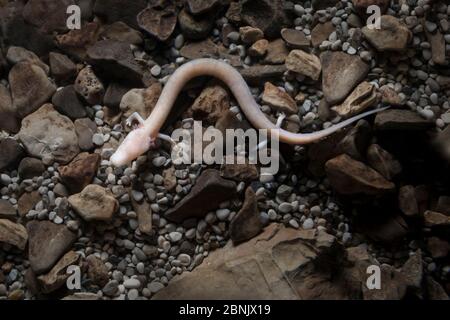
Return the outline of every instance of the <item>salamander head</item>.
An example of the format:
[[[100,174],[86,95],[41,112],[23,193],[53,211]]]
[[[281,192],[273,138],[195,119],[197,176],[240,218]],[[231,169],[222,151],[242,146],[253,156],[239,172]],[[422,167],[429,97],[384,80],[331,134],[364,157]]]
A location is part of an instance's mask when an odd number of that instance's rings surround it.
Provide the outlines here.
[[[155,146],[155,139],[151,138],[147,132],[142,126],[130,132],[119,147],[115,153],[111,156],[110,160],[113,165],[117,167],[123,166],[130,163],[137,158],[145,153],[151,148]]]

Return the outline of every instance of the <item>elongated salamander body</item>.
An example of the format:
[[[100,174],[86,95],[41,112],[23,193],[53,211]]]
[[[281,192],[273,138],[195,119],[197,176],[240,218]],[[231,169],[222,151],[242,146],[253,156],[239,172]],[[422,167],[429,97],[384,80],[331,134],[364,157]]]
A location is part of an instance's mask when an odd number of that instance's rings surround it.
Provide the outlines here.
[[[117,151],[111,158],[112,163],[117,166],[121,166],[135,159],[147,151],[152,145],[157,138],[161,129],[167,118],[179,94],[187,82],[192,79],[201,76],[211,76],[220,79],[229,87],[242,111],[250,123],[257,129],[268,129],[270,133],[278,136],[279,141],[288,144],[299,145],[313,143],[363,118],[381,111],[385,109],[372,110],[353,117],[323,130],[312,133],[294,133],[281,129],[271,122],[261,110],[259,105],[256,102],[247,84],[239,72],[231,66],[224,62],[212,59],[197,59],[185,64],[177,69],[175,73],[169,79],[151,115],[142,124],[139,128],[132,131],[127,137]]]

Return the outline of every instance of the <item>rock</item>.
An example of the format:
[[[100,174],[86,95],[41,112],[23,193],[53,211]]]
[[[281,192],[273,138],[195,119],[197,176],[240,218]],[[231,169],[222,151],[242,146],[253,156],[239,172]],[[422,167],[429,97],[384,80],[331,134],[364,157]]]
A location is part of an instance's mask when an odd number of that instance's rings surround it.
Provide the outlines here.
[[[118,81],[122,81],[138,86],[142,85],[145,73],[144,67],[136,61],[129,44],[122,42],[111,40],[102,40],[89,47],[86,54],[96,69],[97,72],[105,77],[109,77]],[[95,79],[95,75],[90,72],[88,77]],[[102,85],[101,95],[103,99],[104,90]],[[97,82],[101,84],[99,80],[95,80]],[[95,93],[98,90],[93,89]],[[98,102],[102,100],[94,100]]]
[[[378,222],[370,224],[363,229],[361,229],[365,234],[373,240],[377,242],[382,242],[387,244],[392,243],[398,242],[404,239],[408,232],[408,226],[405,220],[399,215],[387,218],[389,219]]]
[[[72,119],[83,118],[87,116],[86,110],[83,104],[78,97],[73,85],[70,85],[59,90],[54,94],[52,99],[52,103],[58,111],[62,114],[67,116]]]
[[[91,154],[87,153],[80,153],[73,161],[66,166],[60,166],[58,169],[60,176],[61,180],[72,194],[81,192],[85,187],[91,183],[93,179],[97,172],[100,162],[100,155],[96,153]]]
[[[167,219],[177,222],[180,222],[186,219],[196,217],[203,217],[208,212],[217,208],[220,203],[228,200],[234,197],[236,190],[236,184],[233,182],[222,178],[219,171],[211,169],[207,169],[198,178],[190,193],[184,198],[173,208],[168,210],[166,214]],[[208,203],[203,200],[208,198]]]
[[[264,59],[264,63],[271,64],[283,64],[288,56],[289,52],[283,40],[281,39],[276,39],[276,40],[269,42],[267,48],[267,53]]]
[[[127,44],[139,45],[143,43],[143,37],[142,33],[130,27],[126,24],[120,21],[118,21],[106,27],[104,31],[102,32],[101,36],[103,39],[107,39],[115,41],[129,43]]]
[[[292,50],[286,60],[286,66],[288,70],[307,76],[316,81],[319,79],[322,70],[322,66],[319,58],[313,54],[309,54],[301,50]]]
[[[46,169],[42,161],[35,158],[30,158],[29,157],[22,159],[22,160],[19,165],[18,170],[19,175],[22,180],[27,179],[32,179],[32,178],[40,176]]]
[[[409,258],[401,268],[401,272],[405,279],[405,283],[408,287],[416,290],[421,289],[422,280],[423,276],[423,271],[422,254],[420,248],[416,253]]]
[[[391,88],[387,85],[383,85],[379,90],[381,94],[381,98],[383,103],[390,105],[398,106],[403,105],[403,102],[399,95],[395,92],[395,90]]]
[[[394,109],[390,109],[385,111],[378,113],[375,119],[375,129],[382,131],[388,130],[403,131],[407,131],[424,130],[429,128],[433,126],[435,122],[428,120],[424,119],[414,111],[408,110]]]
[[[42,199],[41,195],[36,191],[32,191],[34,192],[27,192],[25,193],[19,198],[18,203],[18,211],[20,216],[23,217],[31,210],[35,207],[37,203],[41,201]]]
[[[7,243],[16,247],[21,250],[24,250],[27,243],[28,238],[28,234],[26,229],[20,224],[15,223],[9,220],[4,219],[0,219],[0,242]]]
[[[20,123],[13,106],[12,98],[9,89],[4,86],[0,84],[0,130],[4,130],[11,133],[17,133],[20,129]]]
[[[193,16],[187,12],[184,8],[178,15],[178,21],[182,32],[185,37],[189,39],[196,40],[200,40],[204,39],[208,36],[212,29],[214,20],[206,17],[199,18]]]
[[[435,64],[440,65],[446,65],[446,43],[444,37],[444,36],[439,30],[434,33],[430,33],[425,26],[425,31],[428,41],[429,42],[431,46],[432,56],[432,60]]]
[[[394,177],[401,173],[402,169],[400,162],[395,159],[391,154],[376,144],[372,144],[368,149],[367,154],[367,161],[370,166],[381,174],[382,176],[391,181]]]
[[[69,295],[63,298],[62,300],[75,301],[80,301],[101,300],[99,296],[98,295],[94,293],[83,292],[79,292],[71,295]]]
[[[187,3],[190,12],[194,15],[198,15],[206,13],[214,9],[220,4],[220,0],[188,0]]]
[[[19,143],[15,139],[9,138],[5,138],[0,140],[0,150],[3,150],[0,154],[0,170],[3,170],[9,167],[18,163],[23,155],[23,149]]]
[[[56,36],[56,41],[58,45],[63,51],[72,56],[80,60],[84,60],[87,58],[86,53],[87,49],[91,46],[95,44],[99,36],[100,30],[100,25],[96,22],[90,22],[82,25],[81,29],[76,29],[72,30],[65,34]]]
[[[126,118],[130,117],[133,113],[138,112],[145,120],[150,115],[157,102],[162,91],[162,87],[160,83],[156,83],[145,89],[133,89],[126,93],[123,97],[120,104],[120,108],[123,112],[123,117]]]
[[[327,51],[321,55],[323,91],[325,98],[330,105],[334,105],[343,101],[348,95],[366,76],[369,70],[369,66],[362,61],[359,57],[354,55],[353,56],[342,52],[333,52]]]
[[[55,79],[57,83],[66,84],[70,83],[71,81],[75,79],[76,75],[77,69],[76,65],[65,55],[55,52],[50,52],[49,56],[49,60],[51,73]]]
[[[399,190],[398,200],[400,209],[406,216],[415,217],[419,215],[419,209],[416,197],[415,189],[412,185],[407,185],[402,187]]]
[[[153,231],[152,230],[152,210],[150,205],[147,201],[143,201],[142,203],[137,202],[131,195],[131,201],[133,209],[136,212],[139,226],[139,231],[144,234],[151,235],[152,235]]]
[[[371,126],[366,120],[362,119],[353,127],[350,131],[338,144],[337,148],[339,152],[345,153],[352,158],[356,160],[362,161],[366,156],[367,150],[372,138],[372,131]]]
[[[209,124],[214,125],[220,117],[221,118],[225,111],[229,109],[230,107],[229,95],[226,89],[219,85],[212,85],[205,88],[198,97],[195,101],[191,108],[193,112],[195,119],[199,119],[204,120]]]
[[[331,108],[339,115],[344,118],[348,118],[360,113],[371,107],[372,107],[378,104],[379,100],[376,89],[374,85],[366,81],[364,81],[356,87],[352,93],[347,97],[343,103],[339,105]]]
[[[311,40],[313,47],[318,48],[323,41],[328,40],[329,37],[332,32],[335,31],[335,27],[331,21],[324,23],[318,23],[314,28],[312,31],[311,36]]]
[[[249,85],[258,85],[262,82],[272,79],[276,79],[282,76],[287,69],[284,65],[255,65],[248,68],[240,70],[241,74]]]
[[[73,251],[70,251],[65,254],[47,274],[38,276],[38,280],[41,285],[42,292],[47,294],[55,291],[65,285],[67,280],[70,275],[67,271],[68,267],[77,265],[80,258],[80,254]]]
[[[389,6],[390,2],[390,0],[352,0],[353,5],[356,10],[361,17],[365,17],[368,15],[367,10],[368,7],[374,5],[378,6],[381,10],[381,13],[384,14],[387,10]]]
[[[335,5],[340,1],[336,0],[312,0],[312,8],[315,10],[320,10],[325,9],[331,7],[335,7]]]
[[[264,38],[264,34],[260,29],[249,26],[247,26],[239,28],[240,39],[241,37],[242,42],[248,45],[251,45],[258,41],[263,39]]]
[[[180,53],[183,57],[187,58],[192,60],[202,58],[214,57],[218,55],[218,48],[216,44],[209,39],[197,42],[194,42],[187,44],[181,48]]]
[[[57,225],[49,221],[32,221],[27,224],[27,229],[29,237],[29,252],[28,256],[32,270],[38,275],[45,273],[51,269],[55,264],[68,250],[76,240],[77,236],[73,233],[64,225]]]
[[[248,52],[250,56],[256,57],[260,57],[264,56],[267,52],[269,44],[268,40],[262,39],[257,41],[249,48]]]
[[[115,82],[111,82],[113,83],[110,83],[106,91],[104,98],[104,104],[109,108],[114,110],[118,110],[120,107],[120,103],[124,95],[129,91],[130,91],[130,87],[124,85],[120,83]]]
[[[436,237],[430,237],[427,242],[427,246],[428,250],[431,254],[431,257],[434,259],[444,258],[447,257],[450,252],[450,243],[446,241]]]
[[[93,136],[96,131],[97,131],[97,127],[95,123],[91,120],[88,118],[84,118],[82,119],[77,119],[74,123],[76,133],[78,137],[78,143],[81,150],[86,151],[93,149],[94,146],[92,140],[93,142]]]
[[[76,3],[72,0],[29,0],[25,6],[23,12],[23,16],[26,22],[38,28],[43,33],[51,33],[55,31],[63,31],[67,29],[67,15],[66,11],[69,6]]]
[[[118,201],[105,189],[97,185],[89,185],[84,188],[82,192],[71,196],[68,199],[69,203],[76,212],[87,222],[96,221],[110,221],[119,206]]]
[[[105,22],[112,23],[117,21],[121,21],[134,28],[138,28],[138,24],[136,18],[139,13],[147,7],[147,0],[132,0],[128,1],[126,7],[121,0],[97,0],[93,9],[94,14],[104,18]]]
[[[449,300],[449,296],[439,283],[434,280],[430,275],[425,276],[426,289],[428,294],[428,298],[431,300]]]
[[[279,36],[279,34],[283,26],[287,24],[288,20],[283,7],[283,2],[279,0],[241,0],[239,4],[240,18],[244,24],[261,29],[266,36],[271,38]]]
[[[267,104],[271,106],[277,110],[289,114],[294,114],[298,113],[298,107],[296,103],[292,97],[287,93],[269,82],[266,82],[264,92],[262,97],[262,101]]]
[[[381,29],[375,28],[371,29],[367,26],[361,29],[366,39],[379,51],[401,51],[406,49],[409,43],[412,38],[412,34],[406,25],[405,25],[395,17],[388,15],[382,15],[381,18]]]
[[[14,108],[18,116],[22,118],[35,111],[50,99],[50,98],[56,90],[56,87],[50,82],[42,68],[28,62],[20,62],[12,68],[9,74],[9,80]]]
[[[447,126],[444,130],[438,133],[433,142],[438,152],[444,157],[448,160],[450,161],[450,126]]]
[[[173,279],[166,288],[162,289],[153,298],[157,300],[210,299],[214,300],[229,299],[249,299],[253,300],[280,299],[286,300],[301,299],[353,299],[362,294],[361,289],[365,283],[367,274],[362,275],[357,281],[349,283],[341,263],[345,256],[343,249],[334,237],[323,231],[319,232],[315,230],[296,230],[273,224],[266,228],[262,234],[251,240],[236,247],[230,243],[224,248],[212,252],[203,264],[190,273],[185,273]],[[344,277],[331,277],[335,272]]]
[[[445,214],[450,216],[450,197],[448,196],[440,196],[436,207],[436,211],[441,212]]]
[[[378,195],[393,191],[395,189],[395,185],[387,180],[377,172],[364,164],[351,158],[347,155],[342,155],[330,160],[326,164],[326,172],[332,186],[338,193],[346,195],[364,194],[369,195]]]
[[[241,209],[233,219],[230,223],[230,227],[229,231],[230,237],[234,244],[236,245],[251,239],[258,235],[262,229],[262,225],[260,221],[260,216],[258,208],[257,201],[255,193],[251,187],[248,187],[245,194],[245,200]]]
[[[108,269],[101,259],[97,258],[96,256],[92,254],[86,258],[87,270],[87,275],[90,280],[95,284],[101,287],[103,287],[107,284],[109,280]]]
[[[164,179],[164,187],[166,190],[170,192],[174,191],[177,185],[177,179],[175,173],[176,170],[175,167],[171,167],[163,171],[162,175]]]
[[[20,62],[28,62],[37,66],[41,67],[47,75],[49,72],[49,66],[42,62],[37,55],[33,52],[21,47],[10,46],[8,49],[6,58],[8,62],[12,65],[14,65]]]
[[[175,28],[177,22],[177,18],[174,6],[166,6],[162,9],[155,7],[148,7],[140,12],[137,17],[139,27],[146,31],[150,34],[155,37],[161,41],[166,41],[172,34]]]
[[[225,162],[221,167],[221,176],[227,179],[230,179],[239,182],[243,181],[245,182],[249,182],[258,180],[259,176],[258,167],[254,164],[250,164],[247,159],[241,157],[242,160],[234,159],[233,164],[229,164]],[[246,163],[244,164],[238,164],[240,163]]]
[[[426,211],[424,214],[424,218],[425,226],[430,227],[446,227],[450,226],[450,216],[447,216],[441,213],[432,211]]]
[[[311,43],[310,41],[306,36],[303,31],[298,30],[294,29],[290,29],[284,28],[286,29],[282,29],[281,34],[282,37],[289,47],[291,47],[295,49],[307,49],[309,48]]]
[[[100,80],[96,76],[91,67],[86,67],[80,71],[76,79],[74,88],[77,93],[84,98],[86,102],[92,105],[101,104],[104,94],[104,87]]]
[[[78,140],[75,131],[74,125],[70,119],[61,115],[55,110],[51,104],[46,104],[35,112],[23,119],[22,123],[22,127],[19,133],[19,138],[25,147],[28,153],[33,156],[42,159],[52,159],[60,163],[65,164],[69,162],[79,153]]]
[[[0,219],[9,219],[13,220],[16,218],[17,214],[16,210],[12,204],[8,201],[6,200],[0,199]]]

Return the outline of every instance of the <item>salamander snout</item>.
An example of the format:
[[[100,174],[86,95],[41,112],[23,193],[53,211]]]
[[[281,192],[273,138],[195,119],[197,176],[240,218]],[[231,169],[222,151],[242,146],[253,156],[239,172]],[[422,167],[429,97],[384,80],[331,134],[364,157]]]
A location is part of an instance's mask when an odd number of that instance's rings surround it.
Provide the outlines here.
[[[123,166],[128,164],[135,160],[140,156],[147,152],[151,148],[155,145],[155,140],[150,137],[143,127],[131,131],[118,148],[116,152],[111,156],[110,160],[113,165],[117,167]]]

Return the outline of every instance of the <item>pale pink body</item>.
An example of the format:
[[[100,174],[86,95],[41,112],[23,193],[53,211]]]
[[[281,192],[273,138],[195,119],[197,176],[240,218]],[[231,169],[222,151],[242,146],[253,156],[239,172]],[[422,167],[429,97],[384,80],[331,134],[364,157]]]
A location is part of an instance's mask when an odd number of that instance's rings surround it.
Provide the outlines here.
[[[242,111],[250,123],[257,129],[267,129],[278,137],[280,142],[296,145],[307,144],[317,141],[361,119],[385,109],[372,110],[349,119],[323,130],[312,133],[303,134],[301,133],[294,133],[281,129],[271,122],[261,110],[259,106],[254,99],[248,86],[239,72],[231,66],[221,61],[210,59],[198,59],[185,64],[179,68],[170,78],[165,87],[152,113],[141,126],[130,133],[112,157],[111,162],[117,166],[125,165],[146,152],[152,145],[157,138],[159,133],[169,114],[179,94],[187,82],[192,79],[201,76],[211,76],[220,79],[229,87]]]

